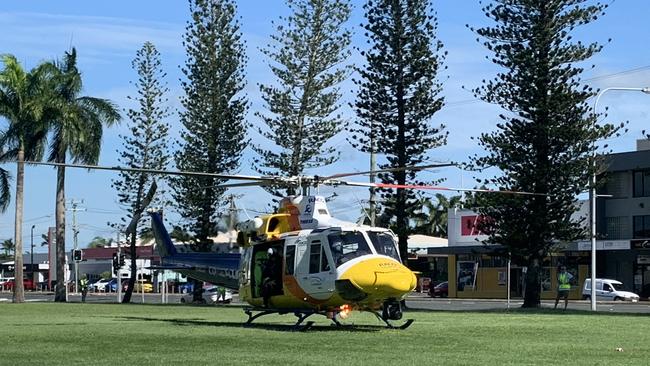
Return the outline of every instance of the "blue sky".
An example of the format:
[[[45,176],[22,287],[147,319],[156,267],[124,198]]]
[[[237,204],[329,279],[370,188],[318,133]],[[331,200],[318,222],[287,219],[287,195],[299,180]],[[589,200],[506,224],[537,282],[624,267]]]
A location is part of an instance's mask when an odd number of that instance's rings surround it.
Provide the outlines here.
[[[120,0],[106,1],[55,1],[21,0],[0,4],[0,53],[13,53],[28,68],[42,61],[60,57],[71,45],[77,48],[80,68],[84,74],[85,94],[112,99],[123,109],[130,107],[127,96],[135,93],[130,83],[136,77],[129,64],[137,51],[145,41],[152,41],[161,52],[170,90],[170,106],[179,110],[180,82],[184,54],[181,39],[189,13],[187,1]],[[439,36],[448,52],[447,68],[442,75],[447,105],[430,123],[447,125],[450,134],[447,146],[431,152],[430,159],[442,161],[466,161],[468,156],[481,152],[469,138],[494,129],[500,109],[474,99],[463,87],[472,88],[480,85],[481,80],[493,77],[498,70],[484,58],[488,54],[465,25],[481,26],[488,24],[477,0],[434,0],[439,22]],[[596,66],[583,75],[595,87],[650,87],[650,31],[647,25],[650,2],[643,0],[613,0],[605,17],[577,31],[574,37],[584,42],[613,40],[587,64]],[[271,22],[286,14],[287,8],[282,0],[242,0],[237,2],[249,59],[247,67],[248,82],[247,93],[252,104],[248,120],[253,126],[260,123],[252,114],[261,107],[257,84],[274,82],[260,48],[266,44],[273,29]],[[66,178],[67,199],[83,200],[87,211],[77,214],[80,225],[79,243],[83,247],[95,236],[116,236],[106,223],[118,221],[121,213],[109,181],[116,176],[108,172],[91,172],[69,169]],[[35,242],[40,243],[39,236],[54,224],[55,172],[50,167],[26,167],[24,243],[29,246],[30,228],[35,225]],[[617,152],[632,150],[643,129],[649,129],[650,96],[637,93],[610,92],[601,99],[599,110],[609,107],[609,121],[629,121],[630,133],[606,142]],[[368,157],[349,147],[343,134],[332,139],[331,144],[341,151],[341,161],[312,174],[367,170]],[[365,189],[339,188],[339,198],[330,204],[333,212],[342,219],[355,219],[360,211],[357,201],[367,197]],[[121,141],[118,135],[127,131],[127,122],[118,127],[106,130],[100,164],[115,165]],[[451,168],[423,174],[422,179],[447,178],[446,186],[469,187],[474,184],[472,174]],[[233,191],[243,195],[237,203],[248,210],[264,210],[269,197],[260,189],[250,188]],[[355,9],[349,25],[355,32],[353,45],[364,48],[365,43],[359,25],[363,20],[362,1],[354,0]],[[13,237],[14,202],[6,212],[0,215],[0,239]],[[254,174],[251,165],[252,152],[247,151],[239,174]],[[354,97],[353,84],[344,83],[344,102],[352,101]],[[174,114],[169,120],[174,139],[181,128]],[[71,217],[68,213],[67,247],[71,248]],[[350,61],[360,65],[363,59],[354,51]],[[346,107],[341,109],[351,122],[354,118],[352,111]],[[600,77],[640,68],[637,72]],[[323,188],[320,193],[330,195],[333,189]],[[253,141],[264,143],[252,132]]]

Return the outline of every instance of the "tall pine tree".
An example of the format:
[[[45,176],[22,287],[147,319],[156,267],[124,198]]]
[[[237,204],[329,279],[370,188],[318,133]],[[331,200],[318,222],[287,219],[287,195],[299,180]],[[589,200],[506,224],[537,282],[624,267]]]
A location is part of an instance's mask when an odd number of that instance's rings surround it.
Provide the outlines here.
[[[430,123],[434,114],[442,108],[444,101],[440,94],[442,87],[437,77],[445,57],[442,43],[436,38],[437,22],[429,0],[371,0],[364,6],[367,22],[364,26],[370,47],[364,54],[368,65],[358,71],[361,79],[356,82],[360,89],[355,105],[359,119],[356,128],[351,129],[353,146],[364,152],[383,154],[387,161],[380,168],[407,167],[420,164],[428,160],[427,152],[446,143],[447,134],[442,125],[435,127]],[[381,195],[385,202],[384,213],[394,218],[394,229],[399,238],[400,255],[406,260],[409,229],[409,215],[418,208],[417,193],[411,190],[382,190]],[[384,183],[419,184],[414,171],[401,170],[388,173],[382,173],[378,176]]]
[[[168,149],[168,135],[169,125],[164,121],[170,114],[170,109],[166,104],[168,100],[166,96],[169,90],[164,80],[166,74],[162,69],[160,55],[154,44],[147,41],[137,53],[131,65],[138,75],[138,80],[134,83],[137,90],[136,98],[128,97],[137,103],[138,108],[126,111],[130,121],[129,126],[130,134],[121,136],[123,142],[119,160],[120,164],[124,167],[162,170],[166,169],[171,158]],[[136,258],[136,239],[139,227],[139,214],[145,209],[143,202],[150,187],[154,182],[154,177],[149,173],[123,172],[119,173],[119,178],[112,181],[112,186],[117,190],[119,203],[127,211],[126,217],[122,219],[122,224],[128,224],[135,215],[136,221],[132,231],[126,234],[130,245],[131,273],[127,290],[122,302],[129,302],[134,288],[137,273]],[[154,202],[158,205],[164,205],[164,191],[159,189]]]
[[[190,0],[191,19],[187,25],[183,41],[187,54],[187,62],[182,69],[187,79],[181,83],[185,92],[182,102],[185,109],[180,115],[185,129],[181,134],[180,149],[174,156],[178,170],[214,173],[230,173],[239,167],[242,151],[247,145],[245,116],[249,105],[243,91],[245,86],[244,71],[246,60],[239,22],[236,17],[236,6],[232,0]],[[219,208],[223,203],[223,188],[214,187],[222,181],[211,177],[194,177],[185,176],[172,179],[173,196],[180,214],[188,223],[185,228],[196,236],[194,250],[208,250],[211,244],[207,238],[216,234]]]
[[[303,174],[305,169],[320,167],[330,164],[338,159],[337,150],[325,144],[344,128],[344,120],[337,112],[341,95],[338,85],[348,76],[348,69],[342,65],[348,57],[351,33],[344,26],[350,15],[351,8],[349,2],[344,0],[286,0],[293,14],[281,20],[285,23],[276,27],[277,34],[271,36],[273,43],[262,51],[271,59],[270,67],[278,81],[278,85],[259,85],[268,113],[257,113],[268,129],[258,129],[261,135],[275,143],[277,149],[269,149],[264,145],[258,145],[253,148],[261,157],[255,160],[256,170],[265,175],[276,175],[295,176]],[[287,193],[294,194],[294,188],[289,188]],[[280,195],[280,191],[274,191],[275,195]]]
[[[595,91],[579,82],[583,70],[578,64],[601,50],[602,46],[595,43],[587,44],[572,40],[571,32],[577,27],[590,23],[602,15],[606,5],[598,4],[590,5],[588,0],[501,0],[486,5],[482,11],[497,24],[474,31],[485,39],[484,46],[494,54],[492,61],[503,69],[494,80],[488,81],[474,91],[476,96],[488,102],[500,105],[507,113],[502,114],[494,132],[481,134],[478,142],[487,152],[486,156],[473,158],[476,168],[497,167],[501,173],[495,177],[486,179],[481,183],[506,189],[533,192],[540,195],[525,195],[476,194],[478,211],[491,219],[482,221],[481,228],[489,237],[489,242],[506,246],[514,261],[527,268],[524,307],[538,307],[540,303],[540,269],[543,260],[557,242],[575,240],[583,234],[580,224],[570,219],[576,208],[577,195],[585,190],[594,171],[591,157],[595,152],[595,141],[612,135],[616,129],[610,125],[599,125],[587,102]]]

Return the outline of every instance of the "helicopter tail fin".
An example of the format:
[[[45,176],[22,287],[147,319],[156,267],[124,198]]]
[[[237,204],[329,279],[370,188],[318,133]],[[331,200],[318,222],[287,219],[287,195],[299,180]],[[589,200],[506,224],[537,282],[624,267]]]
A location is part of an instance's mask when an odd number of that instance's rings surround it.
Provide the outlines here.
[[[156,212],[150,212],[151,218],[152,228],[155,239],[156,245],[156,249],[161,256],[162,257],[175,256],[177,252],[165,227],[164,226],[160,213]]]

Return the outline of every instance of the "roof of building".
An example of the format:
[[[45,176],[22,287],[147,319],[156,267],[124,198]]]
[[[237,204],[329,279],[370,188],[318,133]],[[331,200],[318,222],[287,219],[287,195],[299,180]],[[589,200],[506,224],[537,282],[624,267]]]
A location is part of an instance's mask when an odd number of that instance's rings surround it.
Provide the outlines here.
[[[467,245],[446,247],[432,248],[428,248],[428,254],[490,254],[499,253],[503,252],[504,248],[502,245],[486,245],[481,244],[477,245]]]
[[[608,172],[628,171],[631,170],[646,169],[650,168],[650,150],[642,150],[640,151],[635,151],[609,154],[604,156],[604,161]]]
[[[82,249],[84,259],[112,259],[113,254],[117,252],[117,247],[106,247],[102,248],[86,248]],[[140,258],[150,258],[158,259],[158,254],[154,250],[154,246],[150,245],[148,246],[136,246],[136,256]],[[122,253],[129,255],[129,247],[122,247]]]
[[[446,248],[448,245],[448,238],[443,238],[430,236],[418,234],[415,234],[408,237],[408,249],[409,253],[414,254],[423,255],[428,254],[428,250],[431,248]]]

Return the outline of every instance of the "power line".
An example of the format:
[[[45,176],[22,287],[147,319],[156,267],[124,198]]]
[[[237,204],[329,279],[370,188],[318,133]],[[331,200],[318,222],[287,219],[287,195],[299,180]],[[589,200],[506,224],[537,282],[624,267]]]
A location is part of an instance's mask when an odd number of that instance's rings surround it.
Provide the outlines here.
[[[639,67],[618,72],[610,74],[601,75],[589,78],[583,80],[583,82],[587,82],[600,80],[622,76],[640,72],[647,70],[650,70],[650,65],[648,65]],[[473,98],[474,99],[469,99],[449,102],[445,104],[445,107],[454,107],[466,105],[475,103],[483,101],[481,99]]]

